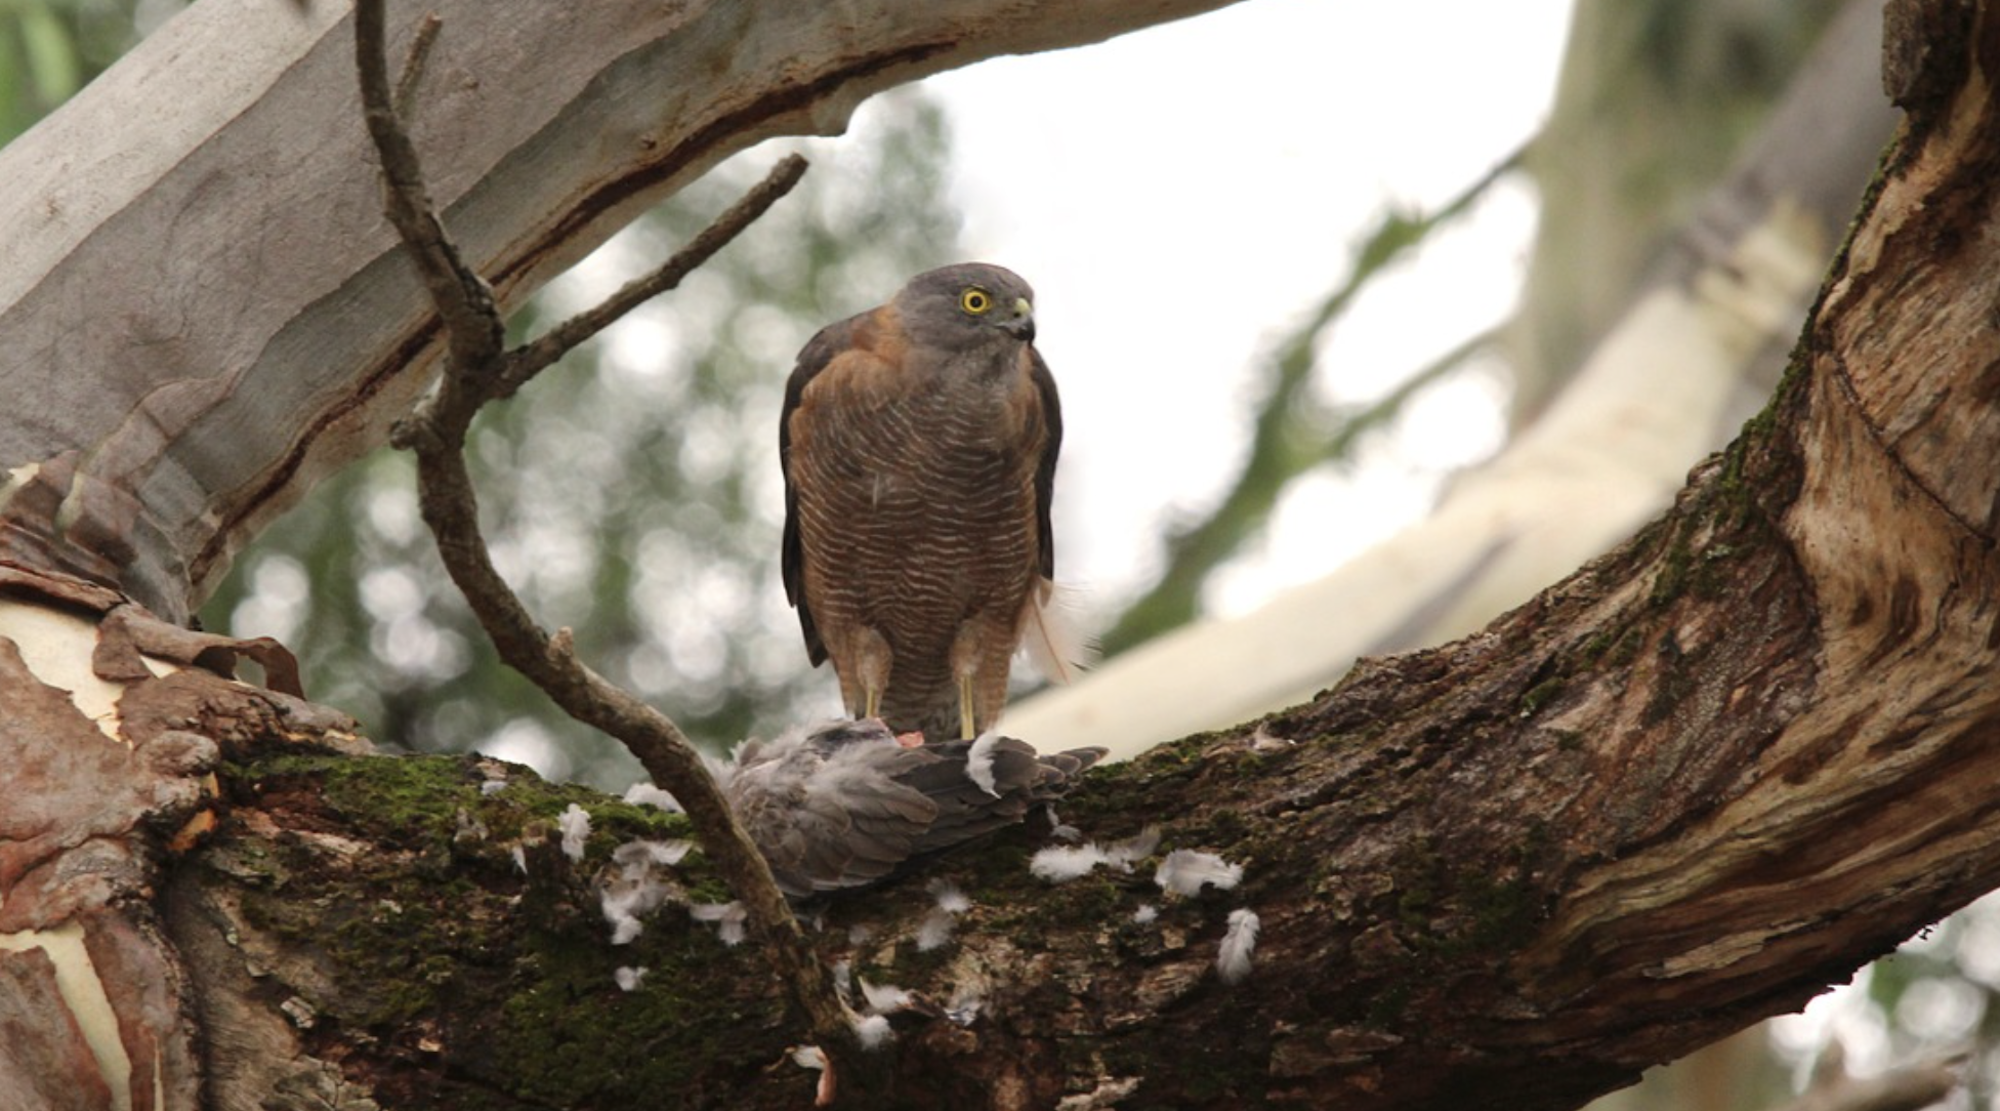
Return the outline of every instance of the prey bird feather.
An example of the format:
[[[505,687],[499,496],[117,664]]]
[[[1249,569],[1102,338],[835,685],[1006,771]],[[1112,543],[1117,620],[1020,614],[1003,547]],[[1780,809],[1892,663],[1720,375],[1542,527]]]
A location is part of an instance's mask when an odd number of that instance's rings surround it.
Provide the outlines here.
[[[993,788],[991,792],[967,774],[974,742],[958,741],[905,745],[878,719],[831,722],[812,729],[796,728],[771,741],[750,740],[714,769],[727,798],[768,862],[781,890],[795,898],[881,880],[911,857],[943,850],[1023,819],[1032,807],[1062,796],[1106,750],[1091,747],[1041,755],[1023,741],[999,736],[987,744]]]

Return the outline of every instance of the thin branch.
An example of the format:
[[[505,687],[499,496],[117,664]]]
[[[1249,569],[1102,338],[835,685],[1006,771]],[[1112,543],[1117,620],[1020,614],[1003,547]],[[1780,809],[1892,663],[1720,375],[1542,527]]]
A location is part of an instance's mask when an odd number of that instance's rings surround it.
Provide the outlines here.
[[[807,160],[794,152],[778,162],[763,179],[657,270],[630,282],[600,304],[575,315],[514,352],[497,396],[508,396],[536,374],[650,298],[671,289],[795,187],[807,169]]]
[[[430,12],[418,25],[405,56],[405,61],[396,85],[392,102],[398,119],[407,117],[411,109],[417,86],[420,81],[442,25],[441,17]]]
[[[1413,217],[1396,211],[1384,216],[1374,231],[1355,250],[1349,277],[1322,299],[1309,318],[1288,336],[1267,368],[1267,382],[1244,465],[1231,489],[1203,520],[1175,531],[1167,542],[1167,566],[1153,586],[1130,605],[1100,640],[1107,657],[1192,619],[1198,613],[1200,589],[1212,570],[1234,555],[1267,519],[1285,485],[1298,474],[1343,456],[1367,429],[1385,421],[1412,393],[1447,373],[1492,337],[1476,336],[1414,376],[1382,401],[1342,421],[1330,436],[1315,435],[1314,427],[1322,422],[1307,393],[1318,364],[1313,352],[1321,335],[1338,322],[1370,281],[1383,269],[1420,244],[1431,231],[1463,214],[1499,179],[1519,166],[1528,149],[1524,144],[1439,209]]]
[[[361,81],[364,118],[380,159],[386,188],[385,212],[414,259],[447,331],[451,361],[448,373],[462,374],[491,363],[504,349],[504,328],[489,285],[465,263],[445,231],[425,182],[418,153],[394,108],[388,83],[383,8],[381,0],[357,0],[355,23],[356,59]]]
[[[567,629],[551,637],[537,623],[494,567],[478,524],[476,494],[461,451],[471,419],[511,366],[528,365],[533,358],[502,349],[503,325],[487,284],[464,264],[428,197],[413,144],[392,108],[384,54],[382,0],[356,0],[356,43],[364,112],[381,159],[388,196],[384,207],[422,271],[447,332],[450,362],[434,403],[409,421],[397,437],[418,456],[420,507],[438,545],[441,559],[505,661],[533,681],[570,715],[619,739],[640,761],[652,778],[681,802],[700,841],[746,910],[788,992],[823,1049],[838,1056],[853,1042],[853,1019],[768,871],[768,867],[686,737],[671,720],[576,659]],[[706,234],[679,257],[675,280],[700,260],[687,261],[697,245],[703,259],[728,240]],[[749,217],[737,220],[728,236],[748,225]],[[803,165],[788,171],[794,182]]]

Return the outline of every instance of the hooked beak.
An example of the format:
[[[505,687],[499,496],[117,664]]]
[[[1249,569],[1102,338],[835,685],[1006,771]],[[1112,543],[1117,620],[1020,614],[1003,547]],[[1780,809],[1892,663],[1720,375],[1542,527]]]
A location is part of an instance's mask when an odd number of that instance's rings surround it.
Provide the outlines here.
[[[1009,334],[1025,342],[1030,342],[1035,338],[1036,329],[1031,304],[1026,298],[1017,298],[1012,307],[1012,315],[1000,324],[1001,328]]]

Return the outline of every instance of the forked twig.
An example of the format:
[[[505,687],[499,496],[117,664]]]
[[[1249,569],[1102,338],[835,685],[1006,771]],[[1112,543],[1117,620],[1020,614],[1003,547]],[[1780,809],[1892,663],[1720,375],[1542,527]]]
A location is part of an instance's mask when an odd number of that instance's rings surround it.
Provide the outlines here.
[[[443,225],[425,184],[418,155],[399,117],[387,73],[382,0],[356,0],[356,48],[365,118],[381,160],[386,189],[385,210],[418,266],[447,334],[447,361],[436,398],[398,428],[396,441],[417,453],[421,513],[436,537],[442,561],[505,661],[537,684],[568,714],[617,738],[637,757],[655,782],[680,800],[700,842],[737,896],[820,1047],[837,1055],[853,1042],[853,1020],[754,846],[686,737],[670,719],[586,666],[574,656],[567,629],[551,636],[540,627],[494,567],[478,524],[475,492],[462,455],[466,431],[482,403],[514,391],[537,371],[641,301],[671,287],[755,219],[797,181],[805,166],[795,155],[660,270],[621,291],[617,297],[513,353],[504,347],[504,325],[489,286],[463,259]]]
[[[798,183],[808,167],[805,159],[794,153],[781,160],[764,178],[658,269],[626,284],[599,305],[584,310],[512,352],[497,397],[510,396],[522,384],[646,300],[673,288]]]
[[[433,12],[422,18],[413,35],[395,88],[392,102],[399,121],[409,115],[417,87],[424,73],[430,54],[442,25],[442,19]]]

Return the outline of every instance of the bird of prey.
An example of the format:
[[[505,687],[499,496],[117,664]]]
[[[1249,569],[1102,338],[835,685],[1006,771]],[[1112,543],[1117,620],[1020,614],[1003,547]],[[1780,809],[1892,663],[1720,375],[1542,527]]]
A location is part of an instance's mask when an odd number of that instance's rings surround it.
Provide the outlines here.
[[[974,741],[957,740],[906,746],[878,719],[831,722],[812,729],[795,728],[773,741],[746,741],[730,762],[712,766],[733,809],[766,859],[782,891],[795,898],[879,880],[911,856],[939,851],[1023,819],[1031,807],[1058,799],[1107,750],[1089,747],[1041,756],[1025,742],[989,733]]]
[[[1011,657],[1024,642],[1048,676],[1062,681],[1076,654],[1052,611],[1054,555],[1050,508],[1062,427],[1056,383],[1035,347],[1032,291],[1020,277],[998,266],[967,263],[918,274],[887,304],[824,328],[805,345],[788,383],[779,427],[786,500],[782,558],[784,580],[814,666],[831,658],[849,714],[883,718],[898,734],[920,731],[930,740],[976,737],[996,723],[1004,703]]]

